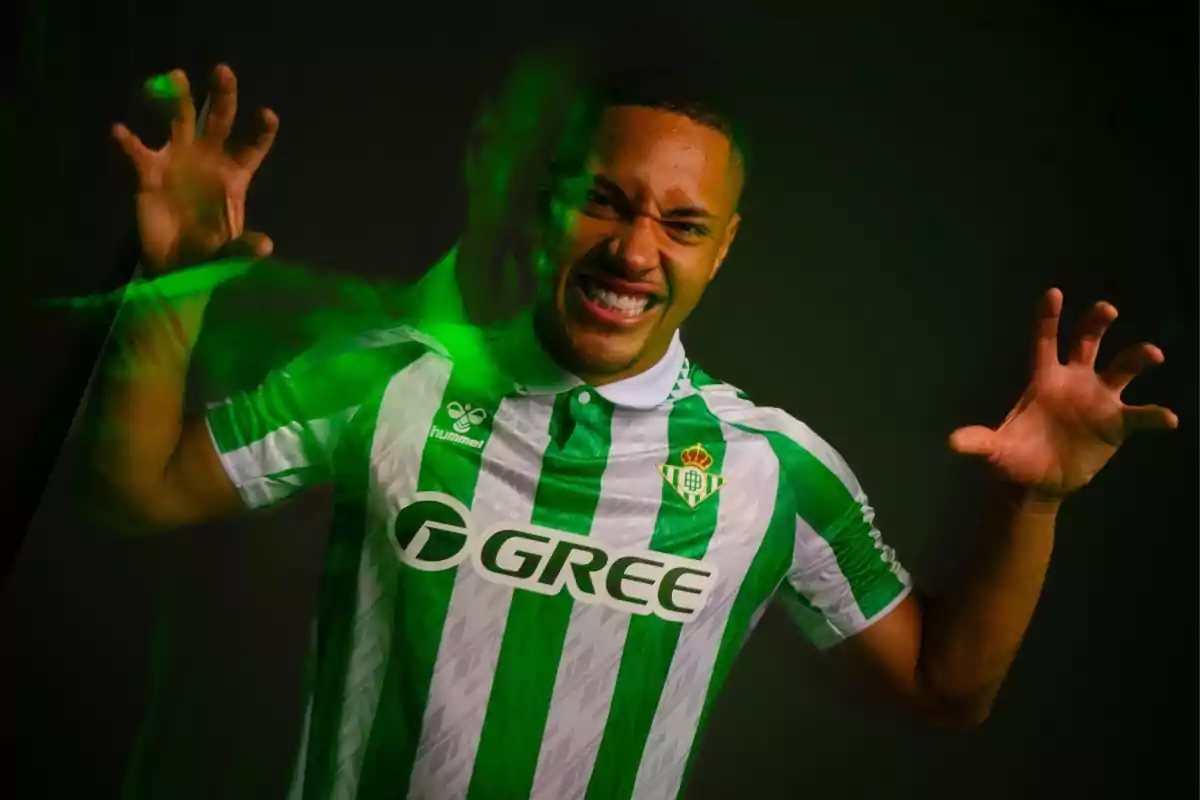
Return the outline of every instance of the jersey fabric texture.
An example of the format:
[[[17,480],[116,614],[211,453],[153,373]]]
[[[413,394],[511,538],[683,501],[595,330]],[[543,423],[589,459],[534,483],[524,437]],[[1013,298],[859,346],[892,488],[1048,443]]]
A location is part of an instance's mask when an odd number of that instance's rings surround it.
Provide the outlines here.
[[[209,428],[225,468],[249,507],[266,507],[316,482],[334,482],[335,510],[306,681],[307,709],[290,792],[294,798],[669,798],[681,793],[698,735],[736,655],[770,600],[781,601],[811,641],[824,648],[864,629],[902,600],[911,582],[873,524],[874,512],[844,460],[809,428],[781,410],[757,406],[737,389],[713,379],[688,360],[677,336],[660,363],[638,376],[601,387],[590,387],[553,367],[530,333],[502,389],[483,390],[438,338],[405,326],[372,332],[344,346],[316,349],[268,377],[259,388],[209,407]]]

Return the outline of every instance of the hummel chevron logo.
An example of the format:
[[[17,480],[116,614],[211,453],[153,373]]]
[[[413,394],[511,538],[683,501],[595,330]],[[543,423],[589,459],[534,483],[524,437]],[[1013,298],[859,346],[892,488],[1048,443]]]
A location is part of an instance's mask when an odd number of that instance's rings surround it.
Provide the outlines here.
[[[484,440],[470,435],[474,427],[483,423],[487,418],[488,414],[485,409],[474,406],[469,403],[464,404],[457,401],[452,401],[445,406],[445,414],[451,422],[451,430],[447,430],[435,423],[431,428],[430,437],[463,445],[478,450],[482,449]]]

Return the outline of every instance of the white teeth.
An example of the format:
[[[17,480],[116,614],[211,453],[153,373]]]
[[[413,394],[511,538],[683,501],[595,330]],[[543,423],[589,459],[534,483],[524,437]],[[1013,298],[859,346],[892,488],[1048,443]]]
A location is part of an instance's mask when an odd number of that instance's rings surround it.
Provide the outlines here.
[[[645,295],[621,295],[593,285],[587,287],[588,296],[594,300],[629,317],[638,316],[644,312],[649,298]]]

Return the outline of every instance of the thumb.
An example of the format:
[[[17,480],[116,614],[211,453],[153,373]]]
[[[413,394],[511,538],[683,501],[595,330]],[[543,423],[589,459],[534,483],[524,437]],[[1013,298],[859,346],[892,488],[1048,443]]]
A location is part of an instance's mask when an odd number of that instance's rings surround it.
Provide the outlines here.
[[[272,254],[274,247],[273,241],[267,235],[260,232],[248,231],[229,243],[225,249],[227,255],[233,257],[265,258]]]
[[[956,430],[949,436],[949,444],[952,450],[960,454],[968,455],[987,456],[991,454],[994,444],[995,430],[982,426],[967,426]]]

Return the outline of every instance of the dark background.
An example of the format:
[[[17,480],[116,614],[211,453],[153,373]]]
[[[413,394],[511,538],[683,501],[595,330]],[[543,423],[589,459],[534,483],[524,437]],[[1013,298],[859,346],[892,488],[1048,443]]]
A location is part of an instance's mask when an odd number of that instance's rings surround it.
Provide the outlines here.
[[[893,715],[838,675],[775,612],[767,615],[740,659],[704,740],[692,797],[789,797],[831,791],[847,797],[1051,797],[1130,792],[1149,797],[1197,796],[1197,110],[1194,3],[1114,6],[1006,4],[1004,10],[887,12],[860,5],[824,13],[667,9],[738,88],[756,155],[740,240],[686,334],[691,355],[710,371],[804,420],[842,452],[870,493],[886,535],[923,584],[937,586],[971,532],[974,473],[944,447],[955,426],[999,422],[1024,385],[1035,299],[1050,284],[1065,290],[1068,323],[1101,296],[1122,310],[1100,356],[1142,338],[1162,345],[1168,362],[1127,391],[1130,402],[1161,402],[1180,413],[1179,431],[1135,439],[1064,512],[1043,602],[990,722],[969,734],[931,733]],[[135,118],[134,90],[146,76],[181,65],[196,83],[220,59],[239,73],[243,113],[268,102],[282,118],[278,142],[251,190],[250,225],[273,234],[279,255],[364,277],[412,280],[453,242],[463,216],[460,155],[474,107],[544,14],[525,3],[501,12],[378,12],[339,3],[307,16],[298,4],[115,3],[27,2],[22,24],[11,28],[14,89],[3,113],[13,284],[5,394],[17,404],[10,423],[11,524],[4,527],[5,554],[16,558],[2,594],[0,628],[7,797],[110,797],[124,785],[141,797],[281,797],[299,720],[299,668],[327,533],[328,499],[322,492],[254,517],[138,542],[117,542],[72,511],[73,443],[59,450],[80,386],[70,380],[98,323],[36,305],[43,298],[111,290],[127,278],[132,178],[106,131],[113,120]],[[323,301],[247,280],[218,293],[202,349],[246,313],[281,319]],[[636,9],[602,4],[573,10],[614,25],[630,47],[658,48],[667,29]],[[238,368],[247,382],[266,368],[260,346]],[[199,375],[192,403],[228,390]],[[304,344],[282,326],[277,351]]]

